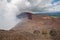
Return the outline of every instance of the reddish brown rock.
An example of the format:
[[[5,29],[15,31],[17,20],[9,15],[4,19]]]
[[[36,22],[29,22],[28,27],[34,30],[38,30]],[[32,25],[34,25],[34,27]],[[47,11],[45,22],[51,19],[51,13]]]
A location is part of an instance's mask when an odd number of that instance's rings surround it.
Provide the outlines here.
[[[6,32],[5,31],[2,31],[2,34],[1,34],[1,31],[0,31],[0,35],[2,35],[2,36],[0,36],[0,38],[1,40],[60,40],[60,18],[55,18],[51,16],[48,16],[48,15],[31,14],[31,13],[26,13],[27,14],[27,17],[25,17],[22,19],[22,22],[18,23],[15,27],[8,31],[6,31]],[[19,17],[20,17],[20,16]],[[4,33],[5,32],[5,33]]]

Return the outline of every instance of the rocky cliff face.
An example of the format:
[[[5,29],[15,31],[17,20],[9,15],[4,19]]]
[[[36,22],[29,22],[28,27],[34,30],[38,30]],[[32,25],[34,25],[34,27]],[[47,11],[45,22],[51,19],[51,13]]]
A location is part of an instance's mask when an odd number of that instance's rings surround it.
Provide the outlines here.
[[[60,25],[60,19],[59,18],[55,18],[47,15],[30,14],[27,16],[27,18],[23,18],[23,21],[20,23],[17,24],[16,26],[10,30],[19,30],[20,31],[22,29],[22,31],[24,30],[24,31],[27,30],[27,31],[30,30],[31,31],[31,30],[40,30],[40,29],[45,29],[46,28],[46,29],[56,29],[56,28],[59,28]],[[29,18],[31,18],[29,19]],[[30,29],[32,29],[30,30]]]
[[[59,18],[55,18],[47,15],[30,14],[30,13],[26,13],[27,14],[27,16],[23,18],[23,22],[19,23],[15,27],[10,30],[6,32],[6,34],[4,34],[5,36],[8,33],[8,35],[4,37],[3,34],[1,34],[3,39],[2,40],[8,40],[9,39],[9,40],[60,40],[60,19]],[[2,33],[4,33],[3,31]],[[19,17],[20,18],[20,16]],[[1,31],[0,32],[1,33]],[[6,37],[8,37],[6,38]],[[5,39],[4,38],[5,38]]]

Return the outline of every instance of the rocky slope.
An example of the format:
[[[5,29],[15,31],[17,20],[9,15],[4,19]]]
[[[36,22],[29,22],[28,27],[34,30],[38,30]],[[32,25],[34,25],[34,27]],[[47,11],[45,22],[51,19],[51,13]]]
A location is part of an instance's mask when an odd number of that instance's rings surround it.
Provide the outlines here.
[[[56,18],[46,15],[40,15],[36,14],[26,13],[28,15],[22,19],[24,21],[22,22],[17,24],[15,27],[8,31],[0,30],[0,39],[3,40],[60,40],[60,18]],[[20,19],[20,16],[19,17]]]

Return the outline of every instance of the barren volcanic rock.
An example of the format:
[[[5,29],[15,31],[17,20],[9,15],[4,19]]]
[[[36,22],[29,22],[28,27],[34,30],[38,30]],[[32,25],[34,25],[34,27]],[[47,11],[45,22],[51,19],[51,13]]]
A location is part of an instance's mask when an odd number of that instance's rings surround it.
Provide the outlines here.
[[[60,38],[60,18],[55,18],[51,16],[45,15],[34,14],[26,13],[28,14],[27,18],[23,18],[23,22],[19,23],[13,28],[10,30],[14,30],[18,32],[28,32],[33,34],[36,35],[36,37],[38,37],[38,39],[43,40],[59,40]],[[34,32],[35,31],[37,32]],[[37,36],[37,35],[38,35],[38,36]]]
[[[34,14],[26,13],[30,15],[27,16],[27,18],[24,18],[22,19],[23,21],[19,23],[13,28],[10,30],[14,30],[21,31],[19,30],[24,31],[29,31],[27,32],[31,31],[33,33],[34,30],[42,30],[43,29],[48,30],[52,29],[59,30],[60,26],[59,28],[60,24],[60,19],[59,18],[55,18],[51,16],[45,15]],[[29,18],[30,18],[30,19],[29,20]]]
[[[28,13],[28,12],[24,13],[20,15],[17,15],[17,17],[21,19],[22,18],[22,22],[18,23],[15,27],[8,31],[0,30],[0,38],[1,40],[60,40],[60,18],[55,18],[51,16],[48,16],[48,15],[41,15],[41,14],[40,15],[39,14],[32,14],[32,13]],[[23,18],[22,16],[24,16]],[[23,15],[21,16],[21,15]],[[25,16],[24,16],[25,15]]]

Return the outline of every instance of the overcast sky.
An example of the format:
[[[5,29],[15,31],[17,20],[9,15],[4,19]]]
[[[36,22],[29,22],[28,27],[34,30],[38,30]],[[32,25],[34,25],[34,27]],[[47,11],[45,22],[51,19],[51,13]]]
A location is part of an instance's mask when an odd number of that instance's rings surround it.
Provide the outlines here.
[[[15,26],[20,20],[21,22],[20,18],[19,21],[16,17],[16,15],[20,13],[21,12],[26,12],[24,11],[33,12],[59,12],[60,10],[60,0],[0,0],[0,29],[3,29],[8,30]]]

